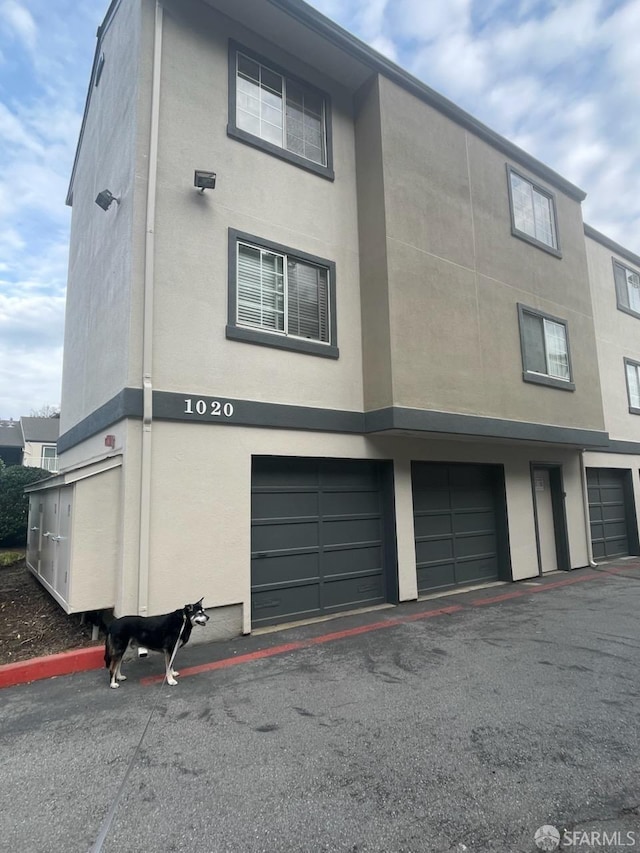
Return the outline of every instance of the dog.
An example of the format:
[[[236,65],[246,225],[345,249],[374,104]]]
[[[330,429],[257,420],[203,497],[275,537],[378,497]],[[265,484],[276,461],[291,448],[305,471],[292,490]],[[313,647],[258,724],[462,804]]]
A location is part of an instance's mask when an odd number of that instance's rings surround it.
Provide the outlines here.
[[[104,659],[110,674],[110,688],[119,688],[119,682],[126,680],[126,676],[121,673],[122,658],[130,644],[165,653],[166,682],[173,687],[177,684],[175,678],[179,673],[172,669],[171,660],[174,650],[185,645],[189,640],[193,625],[205,626],[209,618],[202,605],[203,597],[198,602],[187,605],[170,613],[153,617],[133,616],[123,616],[112,621],[107,630]]]

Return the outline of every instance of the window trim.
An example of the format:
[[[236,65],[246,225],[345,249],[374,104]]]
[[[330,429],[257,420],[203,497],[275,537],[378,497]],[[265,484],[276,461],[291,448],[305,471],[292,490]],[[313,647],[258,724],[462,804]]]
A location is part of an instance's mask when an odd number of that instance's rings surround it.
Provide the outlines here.
[[[519,303],[517,304],[522,364],[523,370],[522,375],[523,381],[555,388],[567,391],[575,391],[575,384],[573,380],[573,373],[568,324],[566,320],[537,309]],[[569,380],[564,380],[550,375],[537,373],[527,369],[527,365],[525,345],[523,315],[527,314],[554,322],[563,326],[565,330],[565,335],[569,373]]]
[[[555,194],[546,188],[537,183],[533,179],[507,163],[507,178],[511,228],[512,235],[527,242],[536,247],[541,249],[559,259],[563,257],[561,249],[556,201]],[[515,222],[515,211],[511,178],[512,174],[531,185],[538,193],[547,197],[550,203],[557,247],[553,247],[517,228]]]
[[[640,373],[640,362],[630,358],[624,357],[623,359],[624,365],[625,383],[627,392],[628,408],[629,413],[633,414],[640,415],[640,408],[632,405],[631,397],[627,372],[627,366],[630,365],[637,368]]]
[[[334,262],[242,231],[229,227],[228,232],[228,320],[225,332],[227,338],[240,341],[335,359],[340,358],[337,342],[336,297],[336,266]],[[327,343],[273,333],[265,330],[238,325],[237,318],[237,246],[240,241],[271,251],[285,255],[313,265],[326,268],[329,273],[328,299],[329,319],[329,339]]]
[[[333,168],[332,109],[330,95],[288,71],[269,59],[231,39],[230,38],[228,56],[228,117],[227,132],[228,136],[279,158],[331,181],[336,180]],[[324,124],[327,164],[323,165],[307,159],[284,148],[269,142],[238,127],[236,115],[237,82],[236,71],[236,59],[238,51],[276,73],[312,91],[322,98],[324,105]]]
[[[612,257],[612,262],[614,281],[614,286],[616,297],[617,309],[635,318],[640,318],[640,312],[636,311],[629,306],[624,305],[620,300],[620,296],[616,276],[616,266],[635,274],[640,277],[640,271],[636,270],[622,262],[617,257]]]

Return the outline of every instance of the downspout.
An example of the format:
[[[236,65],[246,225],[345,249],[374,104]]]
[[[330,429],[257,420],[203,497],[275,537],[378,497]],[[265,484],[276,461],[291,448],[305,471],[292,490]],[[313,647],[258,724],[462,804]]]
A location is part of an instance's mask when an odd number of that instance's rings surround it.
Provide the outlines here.
[[[163,12],[160,2],[156,1],[155,7],[150,124],[150,131],[146,212],[143,296],[143,337],[142,360],[143,414],[141,446],[139,560],[138,581],[138,613],[145,616],[148,611],[151,510],[153,395],[152,377],[155,228],[158,145],[161,65]]]
[[[592,545],[590,533],[590,521],[588,499],[588,490],[586,476],[586,468],[584,462],[584,450],[580,450],[579,458],[580,458],[581,479],[583,502],[583,509],[585,521],[586,540],[588,560],[590,568],[599,565],[594,561],[593,556]]]

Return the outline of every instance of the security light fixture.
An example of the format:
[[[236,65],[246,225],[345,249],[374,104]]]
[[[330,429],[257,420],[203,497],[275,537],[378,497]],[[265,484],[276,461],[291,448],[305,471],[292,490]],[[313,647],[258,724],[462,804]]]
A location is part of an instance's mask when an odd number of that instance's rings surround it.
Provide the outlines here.
[[[202,194],[205,189],[215,189],[216,183],[216,173],[207,171],[195,170],[194,175],[194,186],[199,189]]]
[[[106,189],[99,193],[95,200],[95,202],[99,207],[105,211],[107,211],[114,200],[118,204],[120,203],[120,199],[112,194],[110,190]]]

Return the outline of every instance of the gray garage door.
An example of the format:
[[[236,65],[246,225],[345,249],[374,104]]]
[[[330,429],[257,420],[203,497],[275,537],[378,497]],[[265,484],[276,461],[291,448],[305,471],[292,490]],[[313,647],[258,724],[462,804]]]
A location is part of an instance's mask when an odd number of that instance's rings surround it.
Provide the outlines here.
[[[587,481],[592,547],[594,560],[630,555],[629,526],[630,516],[634,515],[633,507],[629,505],[628,489],[626,485],[628,474],[625,470],[596,468],[587,469]]]
[[[381,603],[386,600],[382,469],[379,463],[348,460],[293,459],[274,457],[258,457],[252,461],[252,625],[257,626],[335,612],[346,609]]]
[[[505,547],[499,515],[501,471],[497,466],[469,465],[455,465],[436,463],[413,463],[412,470],[415,540],[419,592],[423,593],[467,584],[496,580],[500,577],[501,549]]]

